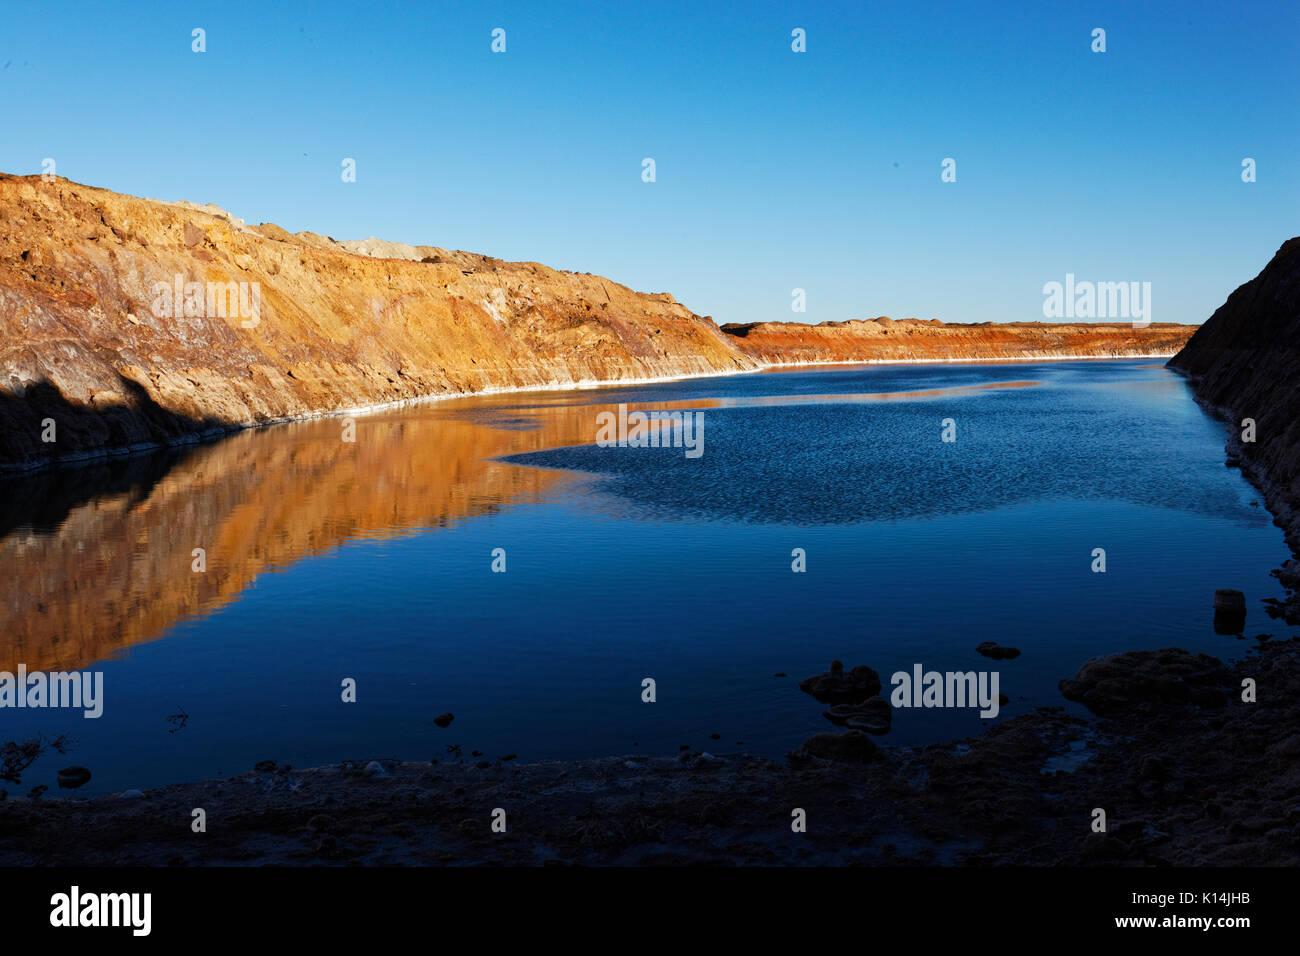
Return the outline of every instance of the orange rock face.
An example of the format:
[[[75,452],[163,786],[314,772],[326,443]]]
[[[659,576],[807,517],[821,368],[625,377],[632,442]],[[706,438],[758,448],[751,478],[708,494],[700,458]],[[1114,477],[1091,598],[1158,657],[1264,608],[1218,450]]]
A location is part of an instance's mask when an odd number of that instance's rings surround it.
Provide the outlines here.
[[[274,226],[254,228],[197,207],[139,199],[57,180],[46,184],[37,177],[0,177],[0,461],[30,461],[88,449],[164,441],[207,428],[249,424],[443,394],[735,371],[756,367],[714,324],[681,306],[669,295],[643,295],[604,278],[421,246],[416,259],[375,258],[313,234],[291,236]],[[210,297],[188,316],[167,290],[189,286],[224,289],[234,282],[236,293],[217,316]],[[256,283],[258,314],[254,323],[238,309],[238,294]],[[55,419],[57,441],[43,443],[41,422]]]
[[[271,224],[250,228],[217,208],[136,198],[60,180],[0,175],[0,467],[32,468],[58,459],[184,440],[225,429],[439,395],[749,371],[772,365],[893,360],[1173,353],[1192,332],[1189,326],[950,326],[903,321],[729,326],[724,330],[663,294],[641,294],[607,279],[444,249],[371,240],[340,242],[310,233],[291,234]]]
[[[1195,326],[1153,323],[1142,329],[1129,324],[1057,324],[1036,322],[967,324],[948,324],[933,320],[883,318],[822,323],[814,326],[795,323],[763,323],[723,326],[723,331],[735,338],[741,350],[767,365],[906,361],[1007,360],[1073,356],[1086,357],[1172,356],[1196,330]]]

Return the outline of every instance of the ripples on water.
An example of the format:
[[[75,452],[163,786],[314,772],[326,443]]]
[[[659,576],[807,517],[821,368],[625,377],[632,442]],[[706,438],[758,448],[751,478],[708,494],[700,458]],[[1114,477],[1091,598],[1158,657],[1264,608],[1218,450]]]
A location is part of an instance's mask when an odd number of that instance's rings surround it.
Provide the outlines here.
[[[262,758],[303,766],[365,756],[448,759],[447,744],[528,759],[676,752],[680,744],[778,755],[830,725],[796,683],[837,657],[880,670],[998,668],[1011,703],[1003,716],[1062,702],[1055,684],[1094,654],[1174,644],[1223,655],[1244,653],[1246,644],[1212,634],[1210,600],[1215,587],[1241,587],[1252,602],[1247,634],[1283,630],[1260,612],[1257,599],[1282,593],[1267,572],[1286,558],[1281,536],[1240,474],[1223,466],[1223,426],[1204,417],[1180,377],[1146,362],[1087,362],[1012,366],[884,366],[742,376],[593,391],[504,396],[437,403],[358,419],[356,444],[341,443],[338,420],[307,422],[238,435],[214,446],[6,484],[0,509],[0,668],[89,668],[105,671],[105,715],[95,722],[57,711],[0,711],[5,739],[69,732],[77,744],[67,757],[46,756],[23,777],[23,788],[46,782],[67,762],[88,765],[96,776],[84,793],[241,772]],[[706,452],[595,447],[596,415],[618,406],[703,411]],[[916,742],[978,732],[985,723],[967,712],[899,712],[888,740]],[[1022,658],[994,665],[972,651],[984,639],[1020,646]],[[659,702],[641,703],[640,680],[656,677]],[[358,703],[339,701],[342,678],[358,680]],[[807,573],[790,572],[792,548],[807,550]],[[1089,571],[1095,547],[1107,549],[1107,574]],[[208,571],[191,572],[192,548],[206,548]],[[942,419],[956,420],[957,442],[940,442]],[[489,572],[496,547],[506,549],[507,573]],[[449,709],[457,720],[440,730],[431,717]],[[167,715],[190,714],[177,734]]]

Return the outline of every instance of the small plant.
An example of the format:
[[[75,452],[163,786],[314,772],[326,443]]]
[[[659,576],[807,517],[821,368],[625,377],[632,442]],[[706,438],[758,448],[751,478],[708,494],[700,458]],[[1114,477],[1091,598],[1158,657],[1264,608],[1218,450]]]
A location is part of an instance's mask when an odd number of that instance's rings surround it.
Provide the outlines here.
[[[0,780],[16,784],[20,783],[22,774],[47,750],[52,749],[61,754],[66,753],[70,743],[65,733],[51,740],[46,740],[43,735],[38,735],[34,738],[21,742],[10,741],[0,747]]]

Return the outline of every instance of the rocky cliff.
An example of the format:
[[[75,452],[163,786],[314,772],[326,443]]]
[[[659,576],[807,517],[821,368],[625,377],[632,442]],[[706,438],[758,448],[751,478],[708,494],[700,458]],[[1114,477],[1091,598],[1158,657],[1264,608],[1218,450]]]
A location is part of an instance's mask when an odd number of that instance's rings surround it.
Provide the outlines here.
[[[766,365],[920,361],[999,360],[1075,357],[1123,357],[1173,354],[1185,343],[1195,327],[1171,324],[1153,324],[1141,329],[1130,324],[1055,324],[1036,322],[964,324],[947,324],[938,320],[876,318],[817,324],[781,323],[727,324],[722,330],[735,338],[741,350]]]
[[[1172,353],[1191,332],[1191,327],[957,326],[889,320],[791,327],[771,323],[722,329],[663,294],[642,294],[600,277],[439,248],[369,240],[340,242],[307,232],[292,235],[272,223],[252,227],[215,207],[141,199],[56,179],[0,175],[0,468],[19,469],[195,438],[237,427],[440,395],[750,371],[773,365],[924,358],[937,360]]]
[[[1236,289],[1168,364],[1191,375],[1196,396],[1230,422],[1229,454],[1264,492],[1270,509],[1286,532],[1291,549],[1300,555],[1300,350],[1300,240],[1300,236],[1286,241],[1258,276]],[[1283,573],[1292,588],[1300,584],[1300,568],[1294,561]],[[1255,422],[1253,438],[1246,418]]]

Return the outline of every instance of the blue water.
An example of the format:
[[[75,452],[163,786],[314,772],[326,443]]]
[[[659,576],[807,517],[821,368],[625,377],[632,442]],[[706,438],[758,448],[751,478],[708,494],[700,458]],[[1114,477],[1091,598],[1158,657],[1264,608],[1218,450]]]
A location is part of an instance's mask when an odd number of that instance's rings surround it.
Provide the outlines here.
[[[462,759],[565,759],[628,753],[675,754],[680,746],[778,756],[831,726],[796,684],[837,658],[890,674],[898,669],[997,670],[1010,701],[996,720],[1063,704],[1056,683],[1093,655],[1168,645],[1239,657],[1255,642],[1213,633],[1211,603],[1215,588],[1241,588],[1250,602],[1246,635],[1286,632],[1258,603],[1283,593],[1269,572],[1289,556],[1256,491],[1224,463],[1224,427],[1201,412],[1182,379],[1149,360],[1001,365],[868,367],[735,376],[626,388],[527,394],[432,404],[359,419],[356,446],[343,445],[331,420],[257,431],[196,452],[157,478],[72,504],[65,518],[36,533],[17,526],[0,545],[0,571],[64,596],[106,641],[134,626],[169,588],[194,588],[187,537],[218,528],[212,561],[262,568],[249,582],[189,605],[104,658],[65,663],[105,672],[105,716],[95,721],[62,711],[0,710],[0,740],[69,732],[74,748],[42,757],[9,792],[53,782],[58,767],[81,763],[95,774],[82,794],[242,772],[263,758],[299,766],[379,756]],[[705,454],[692,460],[679,449],[596,447],[596,414],[617,405],[701,411]],[[903,710],[882,742],[919,743],[979,733],[991,723],[966,710]],[[10,608],[0,645],[10,663],[35,653],[33,610]],[[137,582],[171,539],[177,555],[150,586],[96,587],[95,580]],[[1021,648],[1021,658],[993,663],[973,651],[986,639]],[[90,543],[84,571],[69,571],[67,555]],[[340,701],[341,679],[357,680],[357,703]],[[642,678],[657,681],[657,703],[641,702]],[[505,548],[507,572],[491,572],[492,549]],[[806,573],[790,570],[794,548],[806,550]],[[955,420],[956,442],[941,442],[941,421]],[[1092,572],[1094,548],[1105,548],[1107,572]],[[432,723],[445,710],[456,715],[448,729]],[[176,733],[168,715],[189,715]],[[140,571],[114,579],[124,562]]]

